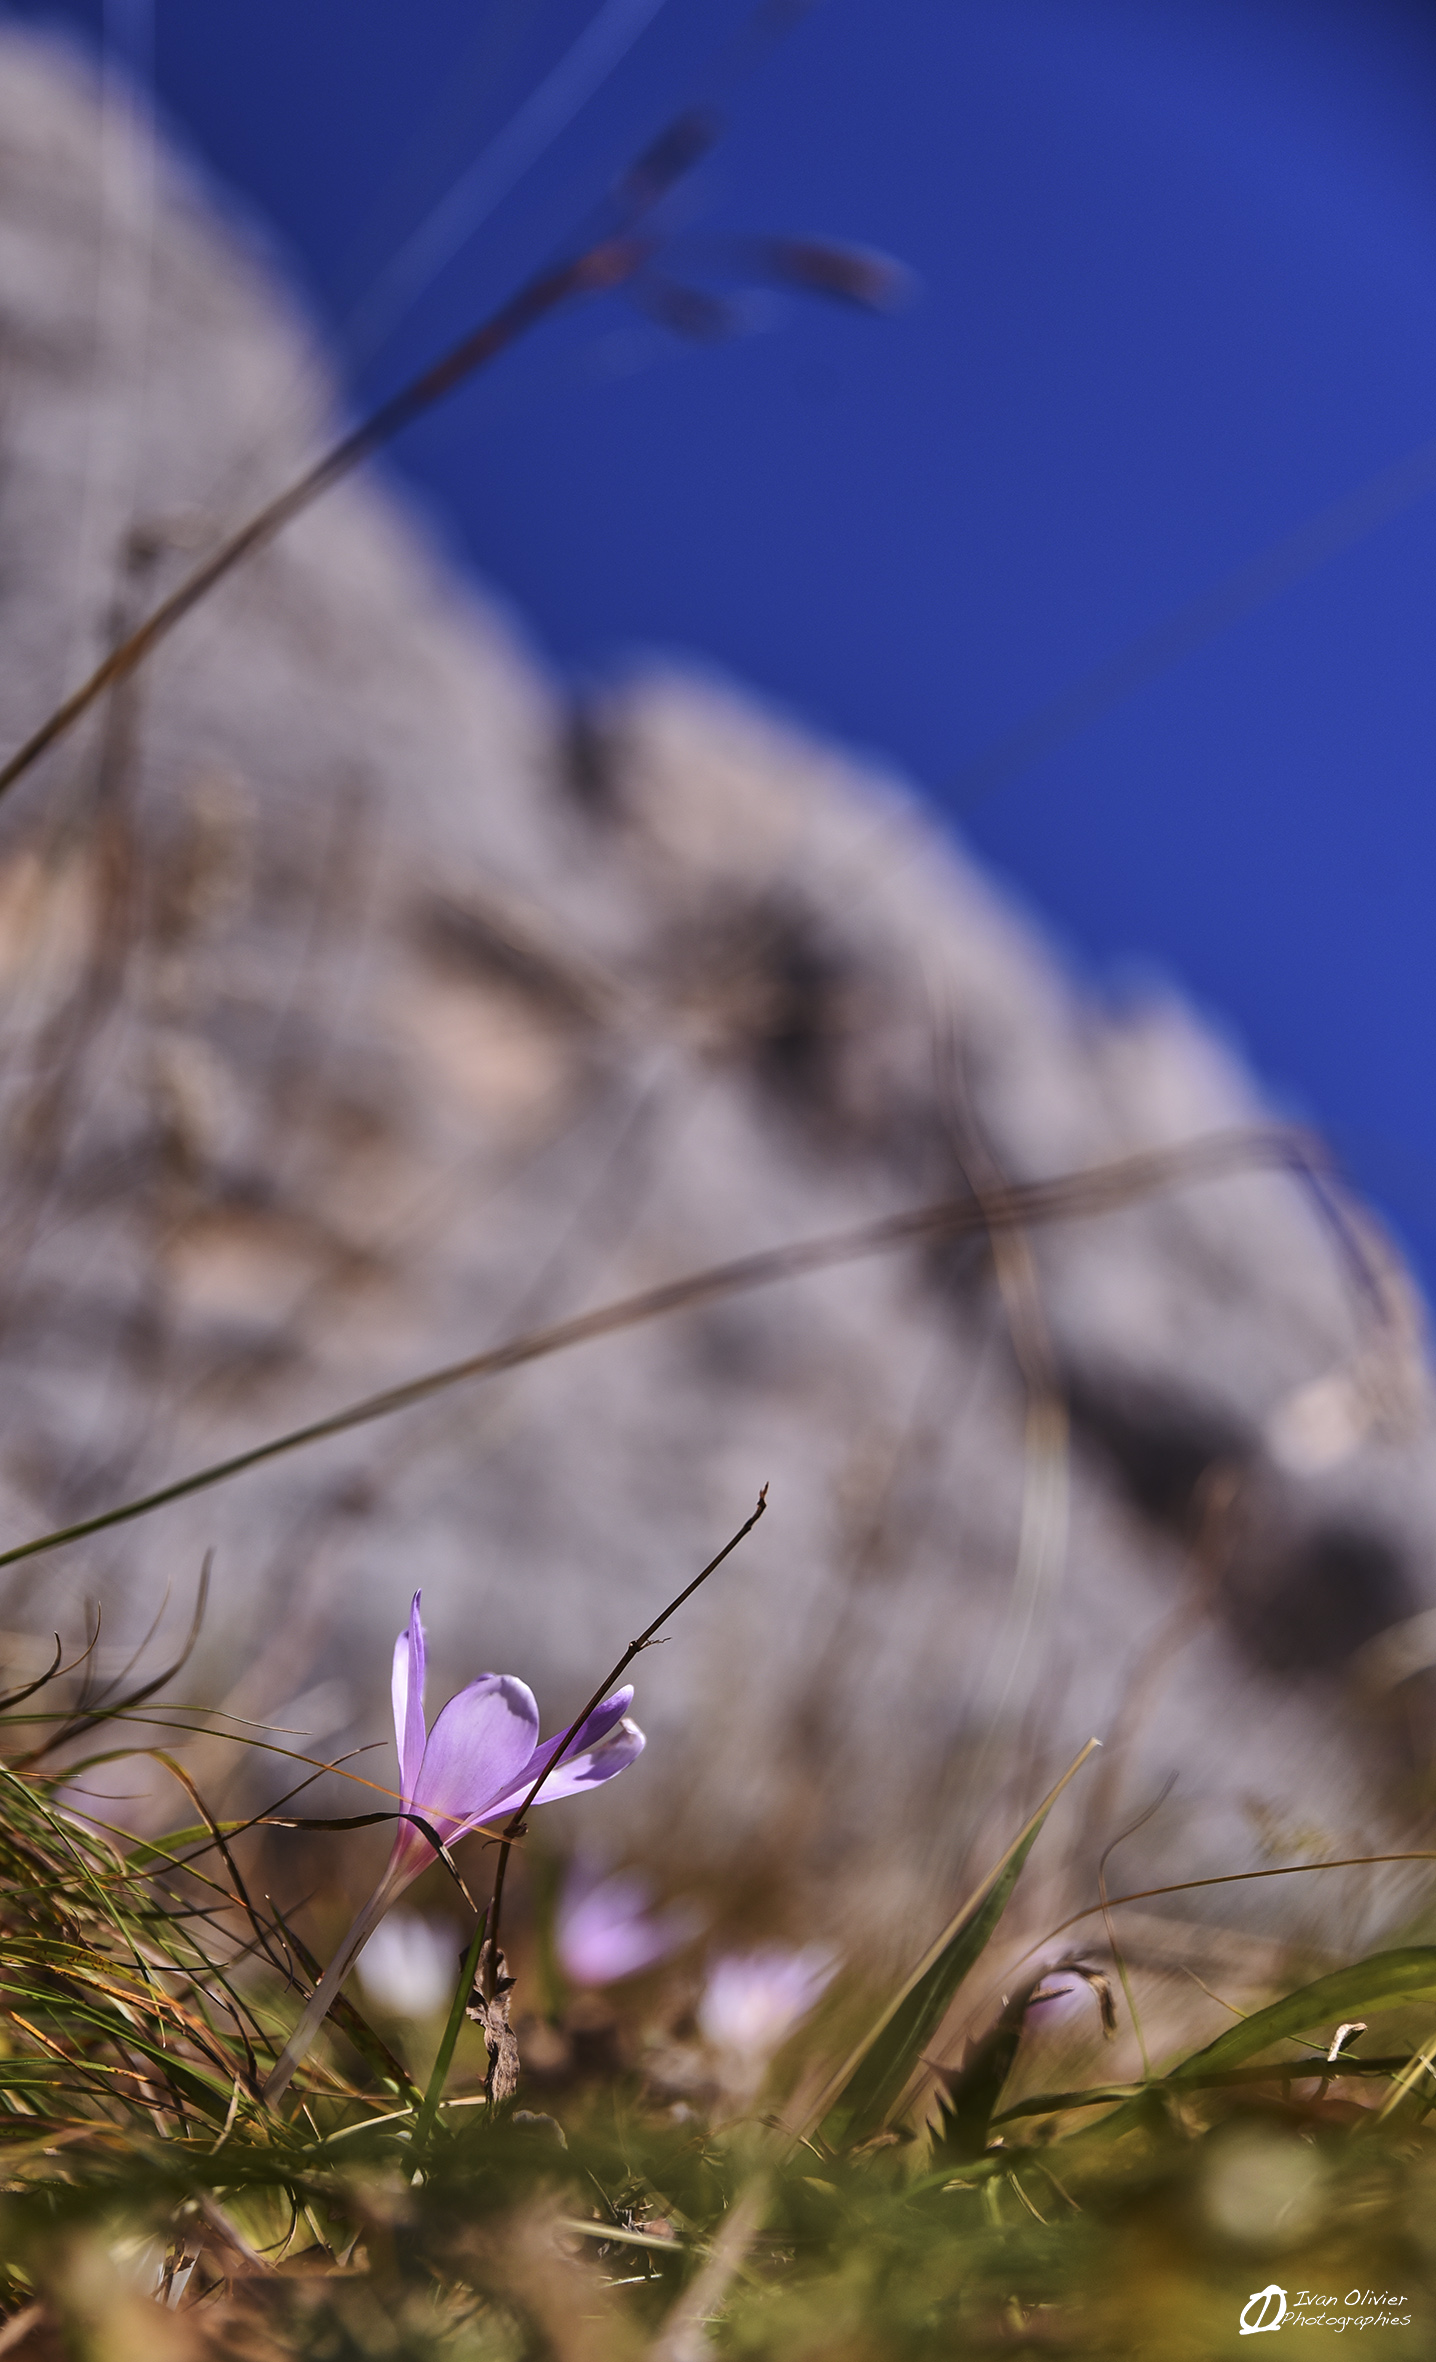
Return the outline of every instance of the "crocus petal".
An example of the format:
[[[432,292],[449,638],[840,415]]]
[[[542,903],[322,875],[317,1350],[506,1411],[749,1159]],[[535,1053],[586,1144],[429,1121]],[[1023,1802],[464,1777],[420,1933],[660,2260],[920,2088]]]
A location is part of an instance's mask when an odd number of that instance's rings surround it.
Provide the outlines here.
[[[408,1627],[396,1639],[393,1662],[392,1696],[403,1800],[410,1801],[413,1797],[426,1742],[423,1708],[426,1665],[426,1651],[420,1615],[421,1593],[414,1593]]]
[[[565,1766],[597,1745],[627,1713],[635,1693],[631,1684],[614,1693],[596,1708],[572,1734],[562,1732],[545,1741],[535,1749],[520,1784],[520,1794],[530,1788],[553,1760],[559,1749],[563,1748]],[[541,1794],[540,1801],[549,1793],[547,1783]]]
[[[415,1807],[448,1844],[459,1832],[492,1815],[495,1799],[510,1790],[534,1752],[539,1726],[538,1707],[528,1686],[513,1676],[488,1674],[467,1686],[442,1709],[429,1735],[414,1793]]]
[[[645,1736],[636,1724],[625,1719],[595,1746],[564,1760],[546,1781],[535,1801],[538,1806],[588,1789],[617,1775],[636,1759],[646,1745]],[[483,1817],[494,1823],[519,1809],[538,1775],[538,1769],[530,1769],[509,1793],[489,1804]]]

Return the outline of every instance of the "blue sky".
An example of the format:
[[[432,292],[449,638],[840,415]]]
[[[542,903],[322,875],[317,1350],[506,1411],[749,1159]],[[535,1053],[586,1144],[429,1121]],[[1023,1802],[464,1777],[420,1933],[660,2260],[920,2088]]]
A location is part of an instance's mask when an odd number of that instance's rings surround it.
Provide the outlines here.
[[[731,343],[684,347],[615,302],[556,324],[404,440],[391,462],[423,491],[458,553],[520,607],[551,657],[580,676],[655,646],[725,667],[820,727],[895,758],[1100,980],[1151,969],[1172,978],[1241,1043],[1283,1105],[1321,1124],[1436,1281],[1436,798],[1436,491],[1416,499],[1022,764],[982,768],[986,753],[1067,689],[1436,433],[1436,13],[1375,0],[826,0],[734,92],[730,135],[682,196],[678,255],[702,270],[727,238],[764,230],[824,231],[891,250],[916,274],[919,298],[897,317],[875,320],[770,295]],[[717,0],[111,0],[13,11],[69,21],[133,57],[199,154],[261,213],[344,353],[356,403],[389,389],[554,246],[640,142],[712,77],[749,8]],[[584,40],[626,49],[597,93],[443,266],[408,283],[393,268],[440,206]]]

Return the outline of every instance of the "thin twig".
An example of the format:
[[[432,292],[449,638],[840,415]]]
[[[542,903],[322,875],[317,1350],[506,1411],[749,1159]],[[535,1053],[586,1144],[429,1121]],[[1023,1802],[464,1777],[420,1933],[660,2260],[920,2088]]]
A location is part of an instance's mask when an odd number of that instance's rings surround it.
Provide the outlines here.
[[[512,1845],[540,1792],[591,1714],[604,1702],[636,1656],[653,1643],[656,1634],[716,1571],[754,1528],[766,1510],[768,1486],[763,1484],[754,1510],[726,1544],[628,1647],[576,1717],[506,1827],[500,1847],[488,1917],[489,1935],[487,1953],[489,1980],[498,1976],[500,1916],[506,1869]]]
[[[1242,2010],[1214,1991],[1189,1964],[1184,1962],[1180,1964],[1183,1972],[1209,1997],[1238,2020],[1244,2019],[1249,2013]]]

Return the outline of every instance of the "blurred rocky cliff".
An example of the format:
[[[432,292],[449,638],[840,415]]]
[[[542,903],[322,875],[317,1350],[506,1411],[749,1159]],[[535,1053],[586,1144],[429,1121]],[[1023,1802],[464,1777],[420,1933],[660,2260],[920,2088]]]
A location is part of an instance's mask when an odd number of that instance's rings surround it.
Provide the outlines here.
[[[395,490],[375,476],[334,493],[228,583],[1,809],[0,1541],[20,1541],[521,1329],[708,1264],[975,1188],[984,1194],[1265,1120],[1233,1057],[1170,1000],[1100,1006],[900,786],[703,678],[640,671],[574,711],[505,617],[450,574]],[[1360,1285],[1312,1194],[1280,1171],[1179,1172],[1116,1210],[848,1263],[687,1310],[406,1412],[12,1572],[5,1620],[16,1635],[78,1629],[88,1596],[106,1600],[106,1651],[183,1624],[203,1553],[215,1549],[215,1594],[194,1688],[329,1748],[383,1734],[388,1645],[422,1584],[437,1695],[490,1665],[528,1676],[552,1726],[771,1482],[765,1524],[639,1674],[646,1762],[590,1810],[613,1844],[642,1828],[688,1859],[744,1857],[777,1830],[812,1872],[950,1864],[992,1810],[1103,1734],[1080,1843],[1091,1851],[1179,1774],[1159,1819],[1122,1859],[1179,1876],[1370,1844],[1421,1806],[1426,1663],[1436,1659],[1436,1484],[1411,1291],[1370,1231]],[[0,46],[0,741],[16,745],[122,628],[325,443],[335,401],[314,338],[260,250],[60,52],[9,32]]]

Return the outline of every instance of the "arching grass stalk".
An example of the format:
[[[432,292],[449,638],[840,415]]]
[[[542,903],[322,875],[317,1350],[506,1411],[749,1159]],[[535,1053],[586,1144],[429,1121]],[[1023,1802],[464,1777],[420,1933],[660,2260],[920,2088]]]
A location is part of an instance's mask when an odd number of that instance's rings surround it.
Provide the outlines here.
[[[1328,1153],[1319,1139],[1286,1126],[1241,1128],[1197,1136],[1173,1148],[1141,1151],[1103,1164],[976,1197],[971,1191],[827,1235],[789,1243],[694,1272],[519,1336],[356,1402],[109,1509],[0,1550],[0,1569],[140,1518],[290,1453],[422,1404],[453,1386],[495,1377],[556,1353],[669,1315],[812,1273],[935,1240],[990,1235],[994,1228],[1103,1217],[1158,1191],[1249,1170],[1282,1172],[1307,1189],[1330,1234],[1354,1293],[1379,1326],[1385,1319],[1382,1277],[1336,1187]]]
[[[685,107],[634,157],[594,219],[559,256],[530,275],[511,297],[351,429],[295,481],[250,517],[179,583],[43,721],[0,767],[2,796],[106,694],[124,684],[183,619],[234,571],[335,485],[552,315],[579,301],[632,286],[648,311],[679,335],[702,336],[726,322],[723,308],[654,268],[665,239],[649,220],[670,190],[704,160],[726,128],[721,114],[702,105]],[[749,256],[764,276],[811,296],[880,312],[900,299],[905,274],[885,257],[829,239],[772,237],[749,242]],[[752,63],[765,43],[804,13],[811,0],[788,0],[785,6],[760,5],[748,45]]]

